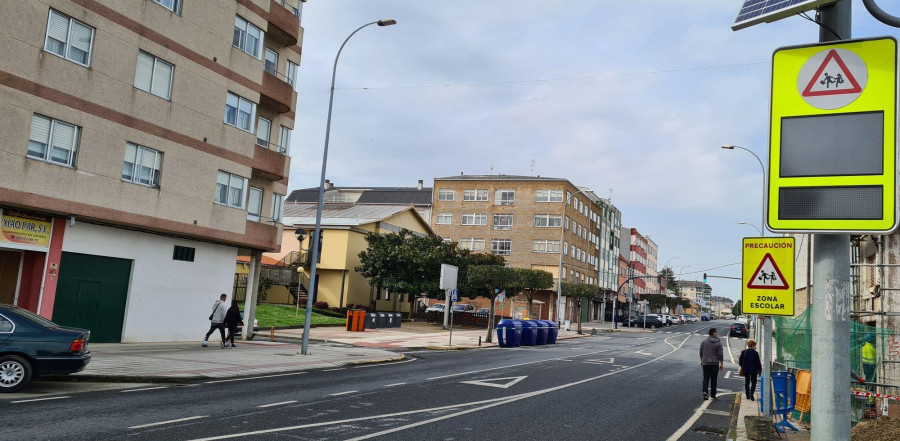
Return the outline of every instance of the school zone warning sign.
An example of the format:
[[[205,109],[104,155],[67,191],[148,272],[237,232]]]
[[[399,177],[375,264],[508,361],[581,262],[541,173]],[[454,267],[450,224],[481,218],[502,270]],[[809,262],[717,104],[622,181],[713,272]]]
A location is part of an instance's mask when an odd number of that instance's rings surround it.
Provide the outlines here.
[[[784,237],[762,238],[743,238],[742,291],[742,312],[747,314],[770,315],[794,315],[794,256],[795,250],[793,237]]]

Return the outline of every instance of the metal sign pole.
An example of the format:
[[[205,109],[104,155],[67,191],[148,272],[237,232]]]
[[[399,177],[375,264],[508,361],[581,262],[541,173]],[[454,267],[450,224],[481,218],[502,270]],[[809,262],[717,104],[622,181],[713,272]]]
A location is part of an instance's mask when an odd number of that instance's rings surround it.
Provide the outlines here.
[[[850,439],[850,419],[851,397],[849,393],[850,352],[850,239],[848,234],[814,234],[814,285],[811,322],[812,328],[812,371],[816,377],[812,384],[811,395],[814,401],[811,407],[811,419],[816,423],[812,425],[811,438],[816,440],[833,441]],[[819,9],[821,23],[820,42],[851,38],[851,0],[841,0],[831,5]]]

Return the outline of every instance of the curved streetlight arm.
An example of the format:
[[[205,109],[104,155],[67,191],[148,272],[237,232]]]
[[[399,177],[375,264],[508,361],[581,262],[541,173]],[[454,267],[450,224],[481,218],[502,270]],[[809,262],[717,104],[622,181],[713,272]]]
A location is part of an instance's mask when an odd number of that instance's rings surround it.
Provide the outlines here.
[[[893,27],[897,27],[900,28],[900,18],[897,17],[886,12],[878,6],[874,0],[863,0],[863,4],[872,16],[883,23]]]

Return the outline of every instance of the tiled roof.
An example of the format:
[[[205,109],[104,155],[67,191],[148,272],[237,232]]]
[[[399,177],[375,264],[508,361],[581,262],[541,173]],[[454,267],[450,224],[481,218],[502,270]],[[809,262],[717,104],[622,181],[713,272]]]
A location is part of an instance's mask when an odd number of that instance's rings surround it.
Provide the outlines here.
[[[329,226],[357,226],[380,221],[412,208],[412,205],[375,205],[327,204],[323,207],[322,220],[322,225]],[[301,225],[313,225],[315,221],[317,206],[313,203],[286,203],[282,221],[286,226]]]
[[[281,262],[273,258],[263,255],[261,258],[261,264],[267,266],[280,266]],[[236,260],[237,262],[248,263],[250,262],[250,256],[237,256]]]

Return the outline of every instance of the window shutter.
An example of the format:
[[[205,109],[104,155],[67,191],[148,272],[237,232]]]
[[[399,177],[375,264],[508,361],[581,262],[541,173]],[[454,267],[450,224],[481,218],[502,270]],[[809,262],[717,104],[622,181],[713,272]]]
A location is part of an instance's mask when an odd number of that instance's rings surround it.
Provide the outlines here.
[[[69,21],[69,18],[51,9],[48,23],[47,36],[64,44],[67,42]]]
[[[157,151],[154,166],[155,171],[160,171],[161,169],[162,152]]]
[[[125,162],[134,163],[136,162],[137,148],[136,144],[130,143],[126,143],[125,156],[124,158]]]
[[[52,143],[51,160],[60,163],[69,165],[72,154],[73,146],[76,134],[76,128],[72,125],[56,122],[54,129],[54,134]]]
[[[153,70],[153,57],[148,54],[143,52],[139,52],[136,69],[134,86],[140,89],[149,92],[151,91],[151,86]]]
[[[248,212],[254,215],[259,216],[261,212],[262,196],[263,191],[260,189],[251,187],[249,193]]]
[[[71,45],[76,48],[87,53],[90,51],[92,35],[92,28],[77,22],[72,21],[72,38]]]
[[[30,140],[46,144],[49,142],[49,138],[51,122],[51,119],[36,115],[34,115],[32,120],[31,129]]]
[[[173,65],[165,62],[157,58],[154,73],[154,78],[151,93],[166,99],[170,99],[170,91],[173,72]]]

